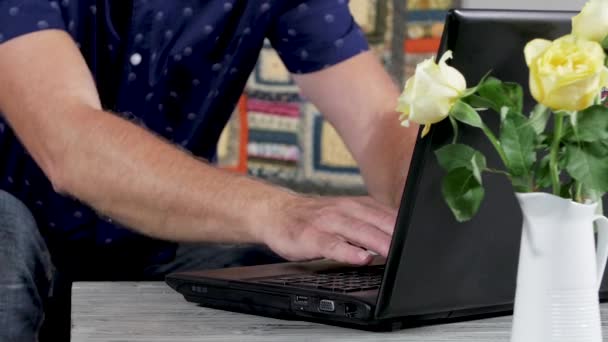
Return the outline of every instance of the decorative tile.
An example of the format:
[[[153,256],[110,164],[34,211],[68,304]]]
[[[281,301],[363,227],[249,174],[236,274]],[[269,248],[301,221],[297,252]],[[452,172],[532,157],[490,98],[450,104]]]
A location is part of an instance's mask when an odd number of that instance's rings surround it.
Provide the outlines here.
[[[253,73],[255,84],[259,85],[276,86],[285,86],[292,87],[295,85],[293,80],[277,52],[273,49],[268,41],[266,41],[260,53],[259,58]]]
[[[315,121],[315,130],[319,140],[315,139],[319,147],[317,151],[319,160],[316,163],[319,168],[324,167],[331,169],[345,170],[347,172],[358,172],[357,164],[351,154],[333,126],[326,121],[319,117]]]
[[[297,163],[300,158],[300,151],[298,134],[299,130],[299,104],[295,103],[250,99],[247,106],[249,130],[248,152],[248,170],[250,174],[273,181],[289,182],[296,179]]]
[[[220,167],[243,173],[247,173],[247,149],[248,137],[247,102],[247,97],[243,94],[226,127],[223,131],[218,142],[218,163]]]
[[[303,182],[308,182],[336,189],[363,189],[363,181],[356,166],[352,157],[337,134],[322,117],[317,109],[311,103],[305,103],[302,108],[303,117],[302,118],[301,135],[302,157],[301,161],[302,172],[301,177]]]
[[[288,94],[295,95],[299,100],[299,89],[295,84],[289,72],[284,65],[276,51],[272,47],[268,40],[266,40],[261,51],[256,65],[247,83],[247,91],[251,98],[251,92],[258,92],[262,94]]]
[[[388,9],[387,0],[349,0],[349,6],[356,21],[365,33],[370,44],[377,44],[383,42],[387,25],[386,21]]]

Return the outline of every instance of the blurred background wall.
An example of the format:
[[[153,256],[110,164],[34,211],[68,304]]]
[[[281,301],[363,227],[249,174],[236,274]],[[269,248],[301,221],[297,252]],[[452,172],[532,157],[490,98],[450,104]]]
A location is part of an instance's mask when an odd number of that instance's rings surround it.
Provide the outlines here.
[[[337,133],[316,108],[299,94],[299,90],[271,45],[267,43],[264,47],[238,107],[223,134],[218,149],[218,162],[223,167],[262,178],[302,192],[329,194],[364,194],[365,190],[357,165]],[[366,35],[372,49],[401,88],[405,79],[413,74],[418,63],[435,55],[439,45],[446,13],[449,8],[531,9],[540,10],[580,10],[587,0],[348,0],[352,13]]]
[[[462,0],[462,7],[471,8],[486,8],[519,9],[553,10],[580,10],[586,1],[587,0]]]

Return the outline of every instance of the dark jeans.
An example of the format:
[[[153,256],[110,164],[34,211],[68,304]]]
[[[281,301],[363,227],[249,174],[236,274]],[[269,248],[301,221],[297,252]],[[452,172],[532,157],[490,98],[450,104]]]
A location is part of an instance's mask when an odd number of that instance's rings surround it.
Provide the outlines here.
[[[53,265],[47,246],[39,231],[30,211],[19,200],[0,190],[0,341],[68,341],[70,337],[71,284],[73,280],[78,280],[78,274],[64,274]],[[266,248],[260,246],[240,245],[195,244],[179,246],[175,260],[167,264],[149,265],[142,270],[133,270],[137,274],[143,274],[150,279],[160,279],[169,272],[278,262],[282,260]]]

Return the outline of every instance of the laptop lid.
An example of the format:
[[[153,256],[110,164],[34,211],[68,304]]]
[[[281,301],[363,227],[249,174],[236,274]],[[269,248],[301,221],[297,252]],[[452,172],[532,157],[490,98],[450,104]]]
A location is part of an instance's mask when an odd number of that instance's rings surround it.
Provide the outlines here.
[[[510,184],[504,176],[483,174],[485,197],[479,212],[470,222],[458,224],[442,198],[441,183],[444,173],[433,154],[435,150],[452,141],[452,129],[448,119],[433,127],[429,136],[418,139],[411,164],[376,310],[376,317],[380,319],[396,317],[468,310],[474,311],[512,305],[514,297],[522,217]],[[515,81],[525,86],[525,113],[534,105],[528,87],[528,69],[525,63],[523,51],[525,44],[535,38],[554,39],[571,32],[570,18],[576,13],[569,12],[470,10],[453,10],[448,13],[439,55],[448,50],[454,51],[454,58],[450,64],[464,74],[469,87],[474,86],[488,72],[504,81]],[[500,168],[500,159],[480,130],[460,124],[459,141],[475,147],[485,155],[490,167]],[[491,110],[482,114],[489,127],[496,132],[499,124],[499,115]]]

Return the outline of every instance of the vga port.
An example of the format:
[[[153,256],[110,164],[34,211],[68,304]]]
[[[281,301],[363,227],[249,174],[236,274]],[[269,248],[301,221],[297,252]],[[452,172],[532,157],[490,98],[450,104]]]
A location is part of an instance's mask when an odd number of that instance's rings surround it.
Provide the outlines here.
[[[334,312],[335,310],[335,303],[333,300],[323,299],[319,301],[319,309],[320,311],[329,312]]]

